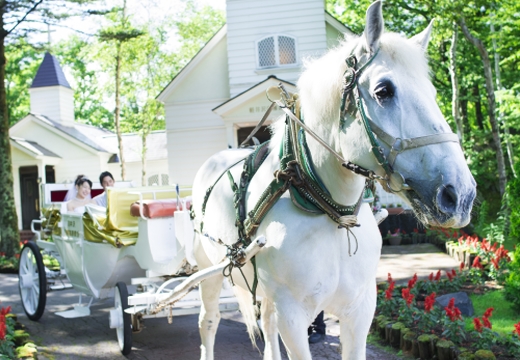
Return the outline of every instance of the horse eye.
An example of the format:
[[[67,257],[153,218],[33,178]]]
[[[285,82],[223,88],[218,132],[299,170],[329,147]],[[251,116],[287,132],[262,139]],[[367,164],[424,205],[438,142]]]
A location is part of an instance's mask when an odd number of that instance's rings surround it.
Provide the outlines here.
[[[390,83],[383,83],[375,89],[375,94],[377,98],[381,101],[385,100],[394,96],[394,90],[395,92],[393,85]]]

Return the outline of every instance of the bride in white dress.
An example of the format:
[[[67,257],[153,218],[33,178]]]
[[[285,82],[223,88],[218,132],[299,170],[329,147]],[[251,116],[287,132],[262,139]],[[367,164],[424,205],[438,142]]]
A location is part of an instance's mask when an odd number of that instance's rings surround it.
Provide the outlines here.
[[[70,199],[67,203],[67,211],[72,212],[83,214],[85,211],[85,205],[91,203],[91,195],[92,182],[87,178],[83,175],[78,175],[74,183],[74,187],[76,195]]]

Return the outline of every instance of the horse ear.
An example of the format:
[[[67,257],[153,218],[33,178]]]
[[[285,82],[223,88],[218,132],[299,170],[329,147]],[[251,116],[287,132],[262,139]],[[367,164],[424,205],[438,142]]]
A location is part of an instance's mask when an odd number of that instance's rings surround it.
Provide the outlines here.
[[[366,15],[366,26],[364,31],[364,35],[366,42],[367,47],[371,54],[373,54],[378,50],[379,46],[379,41],[382,34],[384,26],[382,12],[382,8],[381,1],[376,1],[371,4],[367,10]]]
[[[426,29],[424,29],[421,33],[417,34],[411,38],[409,39],[413,42],[419,46],[420,46],[424,53],[425,52],[426,52],[430,38],[432,29],[433,27],[434,20],[432,19]]]

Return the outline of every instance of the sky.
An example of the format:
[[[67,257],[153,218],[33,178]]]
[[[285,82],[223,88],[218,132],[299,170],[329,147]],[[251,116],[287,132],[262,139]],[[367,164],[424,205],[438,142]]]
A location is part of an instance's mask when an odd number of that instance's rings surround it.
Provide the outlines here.
[[[169,17],[181,18],[183,10],[186,4],[187,0],[127,0],[127,5],[129,12],[137,23],[152,21],[158,23]],[[63,23],[63,27],[51,27],[50,38],[52,43],[62,40],[73,34],[78,32],[85,34],[94,34],[99,28],[101,24],[95,17],[80,18],[76,17],[68,20]],[[200,6],[208,5],[218,9],[225,10],[226,0],[192,0]],[[36,36],[37,42],[47,42],[50,35],[44,33]],[[108,7],[116,5],[122,5],[123,0],[107,0]]]

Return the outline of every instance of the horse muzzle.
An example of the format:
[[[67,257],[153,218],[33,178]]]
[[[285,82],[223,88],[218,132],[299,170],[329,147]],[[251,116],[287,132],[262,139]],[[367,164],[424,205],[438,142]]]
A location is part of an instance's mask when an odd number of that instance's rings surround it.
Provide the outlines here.
[[[447,228],[460,228],[466,226],[469,222],[473,203],[476,196],[476,184],[471,176],[470,186],[464,186],[460,183],[451,182],[447,182],[435,187],[433,191],[425,190],[425,186],[419,186],[415,181],[408,179],[407,182],[410,186],[411,190],[404,193],[412,205],[414,211],[420,220],[427,225],[436,226]]]

